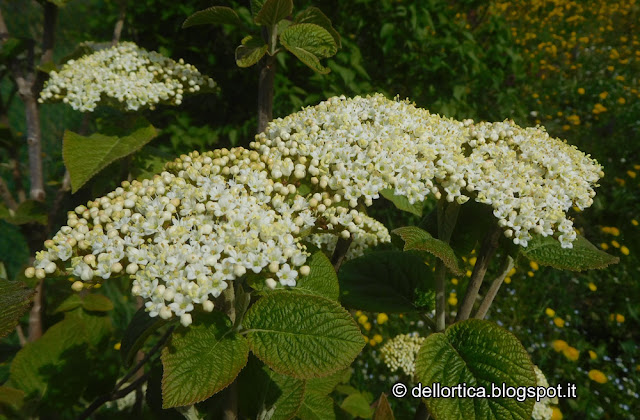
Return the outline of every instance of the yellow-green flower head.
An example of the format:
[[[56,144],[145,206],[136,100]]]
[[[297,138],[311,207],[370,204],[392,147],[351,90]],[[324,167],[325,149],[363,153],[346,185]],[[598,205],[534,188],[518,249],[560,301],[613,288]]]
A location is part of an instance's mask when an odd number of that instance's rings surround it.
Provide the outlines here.
[[[415,359],[419,350],[425,339],[424,337],[420,337],[417,333],[401,334],[391,339],[379,350],[383,361],[392,372],[394,372],[400,369],[408,376],[412,376],[415,369]]]
[[[194,66],[184,63],[182,59],[176,62],[155,52],[149,52],[130,42],[122,42],[110,48],[100,49],[77,60],[70,60],[65,64],[60,72],[52,72],[40,95],[39,102],[57,102],[61,101],[82,112],[93,112],[99,103],[129,111],[135,111],[145,108],[154,108],[158,103],[180,105],[184,95],[196,93],[201,90],[214,88],[215,84],[213,80],[201,74]]]

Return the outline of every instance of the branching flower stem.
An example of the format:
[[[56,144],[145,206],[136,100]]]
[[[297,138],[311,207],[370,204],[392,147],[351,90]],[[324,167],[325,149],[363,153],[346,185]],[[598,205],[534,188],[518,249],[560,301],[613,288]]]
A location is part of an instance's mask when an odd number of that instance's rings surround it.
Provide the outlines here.
[[[495,223],[486,234],[480,249],[476,264],[475,265],[462,303],[458,311],[456,321],[465,320],[469,318],[475,302],[478,296],[479,289],[482,283],[490,262],[498,247],[501,233],[501,230]]]
[[[474,317],[478,319],[484,319],[488,311],[504,280],[514,265],[514,261],[512,257],[506,254],[502,266],[500,270],[500,274],[493,280],[490,287],[482,301]]]
[[[443,196],[437,203],[438,225],[438,238],[448,244],[456,224],[460,206],[457,202],[448,203]],[[436,332],[444,331],[446,325],[445,318],[445,313],[446,303],[445,299],[446,291],[445,289],[446,285],[445,279],[446,267],[439,259],[436,264],[435,276],[436,290]]]

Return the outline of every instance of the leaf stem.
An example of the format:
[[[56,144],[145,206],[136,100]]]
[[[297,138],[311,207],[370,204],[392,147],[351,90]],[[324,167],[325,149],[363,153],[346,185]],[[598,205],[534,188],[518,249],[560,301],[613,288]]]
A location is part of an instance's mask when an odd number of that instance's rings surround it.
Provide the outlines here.
[[[468,319],[478,296],[479,289],[482,283],[490,262],[498,247],[502,230],[494,223],[485,236],[478,255],[462,304],[457,314],[456,321],[459,321]]]
[[[237,377],[231,384],[228,389],[224,405],[223,418],[225,420],[237,420],[238,416],[238,400]],[[223,291],[224,301],[224,308],[225,312],[234,326],[236,322],[236,307],[235,296],[236,298],[235,288],[236,284],[240,285],[240,282],[231,282],[227,288]]]

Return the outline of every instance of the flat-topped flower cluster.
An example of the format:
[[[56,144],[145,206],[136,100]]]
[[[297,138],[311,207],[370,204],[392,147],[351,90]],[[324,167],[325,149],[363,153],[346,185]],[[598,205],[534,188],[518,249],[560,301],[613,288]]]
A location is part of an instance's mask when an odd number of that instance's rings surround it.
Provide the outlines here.
[[[594,187],[603,174],[601,166],[593,159],[558,139],[551,138],[542,128],[521,128],[511,121],[473,124],[471,120],[459,121],[434,115],[406,101],[391,101],[378,94],[364,98],[332,98],[318,105],[272,122],[264,133],[258,135],[251,147],[270,158],[268,169],[273,179],[305,178],[309,173],[311,183],[340,197],[346,205],[355,208],[363,204],[370,206],[383,189],[393,189],[396,195],[406,196],[410,203],[423,201],[429,194],[462,204],[471,199],[492,206],[499,224],[516,245],[526,246],[533,232],[546,236],[556,234],[563,247],[571,247],[576,235],[571,222],[566,213],[573,206],[583,209],[591,205],[595,194]],[[290,163],[298,157],[306,157],[307,164],[294,166]]]
[[[40,95],[39,102],[57,102],[61,101],[82,112],[92,112],[100,102],[127,111],[135,111],[147,107],[153,109],[158,103],[180,105],[184,95],[195,93],[203,89],[212,89],[215,85],[213,80],[199,72],[194,66],[187,64],[181,59],[177,62],[156,52],[149,52],[130,42],[122,42],[110,48],[102,49],[76,60],[69,60],[59,72],[52,71]]]
[[[470,199],[492,206],[499,225],[515,244],[526,246],[532,234],[555,235],[564,247],[571,247],[576,235],[566,213],[570,207],[588,208],[595,193],[593,189],[603,172],[596,161],[538,128],[520,128],[511,121],[473,124],[433,115],[407,101],[389,100],[380,95],[367,97],[335,98],[273,122],[251,144],[251,149],[221,149],[201,154],[194,152],[166,165],[166,171],[150,180],[127,182],[111,193],[69,213],[67,224],[45,246],[25,275],[40,278],[65,274],[77,277],[72,287],[76,290],[91,287],[115,274],[126,273],[133,278],[132,294],[144,297],[149,315],[167,318],[177,314],[185,326],[191,323],[191,312],[196,304],[213,311],[213,302],[231,282],[250,272],[261,275],[267,287],[295,286],[297,277],[309,274],[306,244],[311,243],[331,252],[340,238],[353,240],[347,258],[360,256],[367,247],[391,240],[386,227],[366,214],[366,208],[387,188],[415,203],[423,201],[430,195],[463,205]]]

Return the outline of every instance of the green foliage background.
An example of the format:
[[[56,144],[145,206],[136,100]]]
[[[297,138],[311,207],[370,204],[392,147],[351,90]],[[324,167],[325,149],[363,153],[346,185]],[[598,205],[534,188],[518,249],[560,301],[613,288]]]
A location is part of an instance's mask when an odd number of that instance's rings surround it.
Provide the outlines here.
[[[290,55],[279,54],[275,85],[274,117],[281,117],[334,95],[350,96],[378,92],[415,101],[418,106],[452,117],[497,120],[511,118],[521,125],[544,124],[552,135],[564,138],[605,165],[605,174],[592,209],[574,215],[583,235],[621,258],[621,263],[606,270],[585,274],[561,272],[521,265],[501,292],[489,317],[517,334],[551,383],[577,382],[579,399],[560,401],[559,410],[565,418],[631,418],[639,412],[640,370],[639,334],[640,316],[638,275],[640,187],[640,98],[638,80],[640,66],[639,7],[634,1],[510,1],[364,0],[327,2],[295,1],[296,11],[315,4],[327,14],[342,37],[342,49],[325,63],[332,71],[327,75],[316,74]],[[219,83],[218,93],[187,98],[180,108],[165,107],[144,114],[161,134],[132,158],[111,165],[72,196],[66,196],[62,209],[70,209],[116,187],[130,168],[136,178],[157,172],[163,162],[183,153],[249,143],[255,133],[258,78],[258,68],[238,69],[233,54],[244,33],[238,28],[225,26],[179,29],[187,16],[212,5],[210,1],[130,0],[122,39],[192,64]],[[60,10],[54,59],[58,65],[82,40],[110,41],[119,6],[115,0],[72,1]],[[41,112],[48,198],[50,205],[64,173],[60,145],[64,128],[79,131],[83,116],[62,105],[42,105]],[[375,395],[388,390],[393,377],[380,362],[375,345],[367,346],[349,385]],[[1,6],[12,35],[39,38],[42,25],[42,7],[35,1],[10,0]],[[27,243],[16,227],[0,220],[0,257],[11,279],[17,278],[30,257]],[[25,163],[24,113],[21,102],[15,97],[8,110],[12,137],[0,152],[0,174],[13,188],[8,161],[13,149]],[[133,304],[125,301],[127,284],[114,284],[103,291],[117,303],[112,317],[114,333],[108,338],[102,363],[118,356],[113,346],[134,313]],[[377,333],[387,339],[416,328],[416,319],[394,317],[385,325],[374,323],[362,332],[372,337]],[[66,284],[48,286],[46,327],[62,319],[52,311],[70,294]],[[15,334],[0,342],[0,384],[8,378],[8,368],[19,346]],[[388,204],[376,203],[375,215],[392,229],[416,220],[397,216]],[[562,339],[581,352],[575,361],[552,349],[552,341]],[[230,1],[222,3],[239,11],[241,19],[249,23],[248,1]],[[609,379],[604,385],[593,381],[587,375],[592,368],[602,371]],[[12,85],[7,76],[0,80],[3,101],[10,95]],[[52,232],[61,224],[66,214],[61,211],[46,227]],[[402,402],[391,400],[399,419],[409,409]],[[453,293],[464,284],[464,275],[449,284]],[[107,110],[98,110],[96,118],[110,118]],[[109,371],[100,377],[108,384],[114,373]],[[556,315],[549,318],[544,309],[552,308]]]

